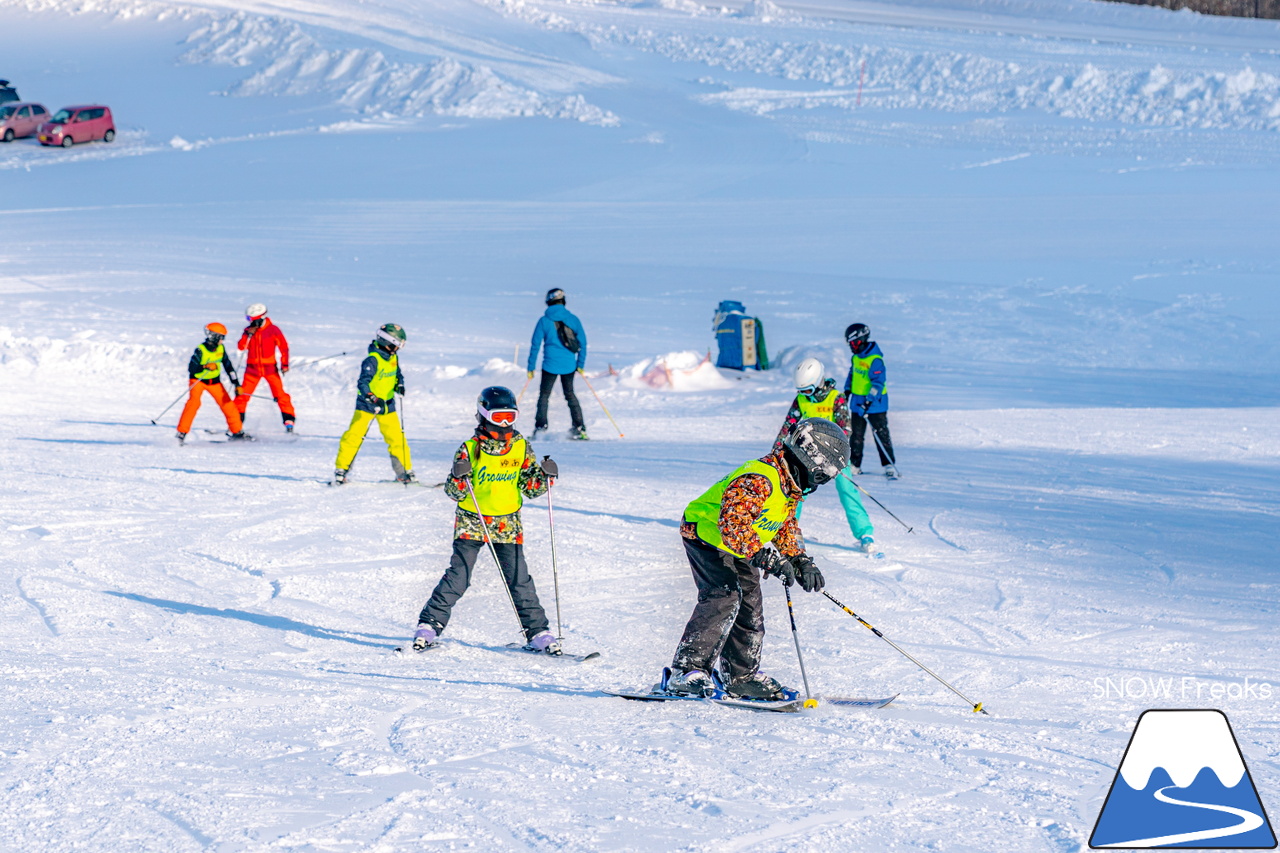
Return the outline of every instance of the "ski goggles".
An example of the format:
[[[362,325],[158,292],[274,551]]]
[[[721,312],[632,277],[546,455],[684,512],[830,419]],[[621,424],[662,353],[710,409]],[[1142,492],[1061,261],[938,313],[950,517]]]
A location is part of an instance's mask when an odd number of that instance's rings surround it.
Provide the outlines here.
[[[518,415],[518,410],[495,410],[487,413],[487,418],[493,423],[504,426],[509,426],[515,423]]]
[[[815,384],[796,389],[798,393],[810,397],[814,397],[819,389],[819,385]]]

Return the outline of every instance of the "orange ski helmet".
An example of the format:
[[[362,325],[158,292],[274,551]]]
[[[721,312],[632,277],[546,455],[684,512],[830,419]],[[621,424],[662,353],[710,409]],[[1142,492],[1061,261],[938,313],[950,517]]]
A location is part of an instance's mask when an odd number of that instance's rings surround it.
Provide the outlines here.
[[[206,340],[213,340],[219,342],[227,335],[227,329],[222,323],[215,322],[205,325]]]

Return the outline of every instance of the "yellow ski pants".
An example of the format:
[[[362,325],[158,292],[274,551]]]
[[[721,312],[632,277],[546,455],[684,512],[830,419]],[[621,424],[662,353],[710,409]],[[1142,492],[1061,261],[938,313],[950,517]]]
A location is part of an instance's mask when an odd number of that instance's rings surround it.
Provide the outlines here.
[[[372,421],[376,418],[382,436],[387,445],[392,461],[392,465],[398,475],[406,471],[412,471],[410,452],[396,413],[391,413],[376,415],[366,411],[356,410],[349,426],[340,439],[339,449],[334,468],[345,470],[349,470],[364,441]]]

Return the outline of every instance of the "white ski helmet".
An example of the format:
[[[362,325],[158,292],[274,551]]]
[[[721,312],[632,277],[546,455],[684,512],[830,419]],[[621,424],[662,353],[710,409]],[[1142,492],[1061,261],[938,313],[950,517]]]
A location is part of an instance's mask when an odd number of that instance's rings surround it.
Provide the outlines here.
[[[245,309],[246,319],[250,321],[264,317],[268,312],[267,306],[262,303],[252,303]]]
[[[794,372],[794,383],[797,390],[803,392],[812,392],[822,385],[825,378],[825,369],[822,363],[816,358],[806,358],[797,365]]]

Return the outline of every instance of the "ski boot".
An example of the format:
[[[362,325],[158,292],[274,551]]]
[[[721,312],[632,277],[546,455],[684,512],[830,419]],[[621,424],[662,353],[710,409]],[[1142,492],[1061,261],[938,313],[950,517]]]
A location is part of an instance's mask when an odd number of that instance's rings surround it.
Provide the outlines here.
[[[412,647],[415,651],[422,651],[436,644],[438,636],[436,629],[432,626],[426,623],[419,623],[415,632],[413,640]]]
[[[581,441],[589,440],[585,427],[572,427],[569,432],[569,438],[572,440],[583,440]]]
[[[407,471],[396,475],[396,481],[407,486],[412,484],[416,484],[417,480],[415,474],[411,471]]]
[[[735,682],[730,682],[725,689],[726,693],[733,698],[762,701],[784,701],[794,698],[799,694],[795,691],[784,687],[777,680],[765,674],[758,672],[746,678]]]
[[[891,480],[896,480],[900,478],[896,468],[892,463],[888,465],[884,466],[884,473],[887,478]]]
[[[715,697],[721,692],[714,678],[705,671],[697,669],[683,672],[674,672],[669,668],[664,668],[662,680],[657,691],[673,695],[700,698],[710,698]]]
[[[872,536],[867,535],[860,538],[859,544],[862,551],[869,555],[874,553],[877,549]]]
[[[528,642],[525,647],[527,650],[545,653],[551,655],[561,655],[562,649],[559,641],[549,630],[536,633]]]
[[[253,437],[242,429],[241,431],[234,433],[227,432],[228,441],[250,441],[254,440]]]
[[[176,432],[176,437],[180,445],[184,444],[187,433],[183,432]]]
[[[294,430],[295,421],[291,419],[287,419],[283,421],[285,432],[288,434],[292,434]]]
[[[850,465],[848,470],[850,475],[860,475],[863,473],[859,466]]]
[[[347,476],[349,472],[345,469],[336,468],[334,472],[333,483],[335,485],[340,485],[344,484],[348,481]]]
[[[542,426],[536,426],[530,438],[533,439],[537,439],[541,435],[547,432],[548,427]]]

